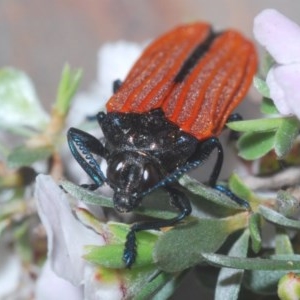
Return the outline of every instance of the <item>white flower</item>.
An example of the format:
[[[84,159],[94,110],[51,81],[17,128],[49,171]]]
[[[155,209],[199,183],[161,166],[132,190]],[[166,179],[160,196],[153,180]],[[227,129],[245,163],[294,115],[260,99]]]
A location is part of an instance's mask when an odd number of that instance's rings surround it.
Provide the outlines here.
[[[274,59],[276,63],[272,66],[267,75],[266,82],[270,90],[270,97],[274,102],[279,112],[284,115],[295,115],[300,119],[300,48],[300,29],[299,25],[295,23],[274,9],[266,9],[256,16],[254,23],[254,35],[257,40],[270,54]]]
[[[17,290],[19,281],[21,277],[22,271],[22,265],[20,260],[15,253],[12,253],[11,249],[2,242],[0,245],[0,251],[1,255],[0,260],[0,299],[5,299],[10,295]]]
[[[37,286],[37,294],[42,296],[45,282],[51,283],[51,291],[52,295],[60,295],[56,299],[61,298],[61,287],[64,286],[64,293],[79,296],[83,293],[85,299],[93,300],[104,299],[122,299],[123,295],[122,285],[116,277],[109,282],[103,281],[99,275],[100,270],[94,266],[86,262],[82,257],[84,254],[84,246],[89,245],[104,245],[105,241],[103,237],[77,220],[72,212],[68,199],[68,195],[58,187],[50,176],[42,175],[37,176],[36,193],[38,213],[46,230],[48,239],[48,261]],[[57,278],[56,276],[63,278],[61,279]]]
[[[83,291],[82,287],[77,287],[73,285],[68,281],[56,275],[52,269],[50,265],[50,261],[48,260],[43,267],[42,271],[37,281],[36,286],[35,296],[37,300],[45,300],[62,299],[66,299],[79,300],[83,299]]]
[[[71,126],[75,126],[82,122],[87,116],[94,116],[100,111],[105,109],[105,104],[109,99],[113,92],[113,82],[118,79],[124,80],[127,74],[142,51],[144,45],[122,41],[114,43],[106,44],[101,47],[98,53],[98,58],[97,79],[96,81],[87,92],[82,92],[75,96],[68,118],[68,124]]]

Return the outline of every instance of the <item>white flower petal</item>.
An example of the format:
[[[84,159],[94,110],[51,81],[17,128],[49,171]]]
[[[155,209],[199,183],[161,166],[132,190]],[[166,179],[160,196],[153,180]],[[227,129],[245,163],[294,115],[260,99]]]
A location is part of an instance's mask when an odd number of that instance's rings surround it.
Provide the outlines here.
[[[109,281],[105,281],[101,280],[102,275],[101,274],[101,269],[97,270],[96,268],[90,267],[87,266],[85,273],[86,281],[84,294],[85,296],[85,300],[120,300],[126,298],[124,294],[125,294],[125,283],[123,282],[123,278],[116,275],[115,277],[110,279]]]
[[[66,299],[79,300],[83,299],[83,287],[76,287],[69,282],[56,275],[51,268],[49,260],[44,264],[41,274],[38,279],[36,284],[35,297],[36,300],[45,300],[62,299]]]
[[[289,19],[277,11],[273,9],[266,9],[256,16],[254,20],[254,35],[257,40],[272,56],[277,62],[283,64],[296,62],[300,62],[300,29],[299,25]]]
[[[113,82],[118,79],[124,80],[129,71],[141,53],[143,46],[139,44],[128,42],[122,41],[117,42],[103,45],[99,51],[98,56],[98,75],[99,87],[102,93],[102,97],[106,102],[112,94]]]
[[[266,82],[270,90],[270,97],[274,102],[277,109],[280,113],[284,115],[288,115],[292,113],[292,112],[285,98],[285,93],[280,84],[275,76],[274,71],[275,67],[271,68],[267,75]]]
[[[92,85],[88,91],[78,93],[73,100],[71,109],[69,113],[67,122],[69,126],[76,126],[85,120],[87,116],[94,116],[100,111],[105,110],[105,104],[109,99],[113,92],[113,82],[117,79],[123,80],[138,57],[141,53],[144,46],[139,44],[122,41],[114,43],[105,44],[99,49],[98,56],[97,81]]]
[[[80,285],[84,279],[84,268],[86,263],[82,258],[84,245],[103,245],[104,241],[102,237],[91,230],[82,225],[74,216],[69,205],[66,194],[59,188],[50,176],[42,175],[37,176],[36,193],[37,205],[39,215],[47,232],[48,242],[48,258],[50,259],[52,267],[56,274],[76,285]]]
[[[279,66],[274,67],[269,73],[267,79],[267,83],[270,88],[270,95],[279,111],[283,114],[291,114],[296,115],[299,119],[300,117],[300,64],[296,64]]]
[[[19,258],[13,253],[11,253],[11,249],[9,249],[3,242],[0,246],[0,254],[1,252],[0,261],[0,271],[1,269],[0,276],[0,299],[6,299],[5,297],[12,293],[17,289],[21,275],[22,271],[21,262]]]

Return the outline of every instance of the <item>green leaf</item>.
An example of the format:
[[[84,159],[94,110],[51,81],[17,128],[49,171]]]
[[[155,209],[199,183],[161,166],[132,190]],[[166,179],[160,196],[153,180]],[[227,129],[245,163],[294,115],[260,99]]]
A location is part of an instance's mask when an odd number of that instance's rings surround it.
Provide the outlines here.
[[[244,279],[243,284],[247,289],[251,290],[255,293],[257,294],[268,295],[275,295],[277,291],[277,286],[279,279],[288,271],[278,271],[274,270],[270,271],[254,270],[246,270],[244,274]]]
[[[84,257],[87,261],[101,266],[106,268],[121,269],[125,268],[125,265],[122,259],[125,245],[123,244],[113,244],[102,246],[86,246],[85,249],[86,251]],[[153,259],[152,254],[155,242],[157,236],[154,235],[148,232],[140,232],[136,234],[137,238],[137,248],[138,254],[135,262],[131,268],[135,268],[147,266],[153,264]]]
[[[253,80],[253,84],[255,88],[256,88],[261,95],[267,98],[270,98],[270,91],[268,86],[264,80],[256,76],[254,76]]]
[[[72,183],[73,182],[65,181],[65,180],[61,182],[61,185],[64,189],[66,191],[72,196],[77,199],[84,202],[85,204],[90,205],[97,205],[105,207],[109,207],[113,208],[114,207],[112,199],[108,197],[102,196],[102,195],[89,190]]]
[[[181,281],[184,273],[178,274],[177,275],[165,273],[166,272],[159,272],[149,283],[142,287],[134,297],[133,300],[140,300],[149,299],[153,300],[168,299],[174,294],[174,292]]]
[[[236,131],[245,132],[239,140],[238,142],[238,146],[240,150],[240,155],[246,159],[256,159],[262,156],[274,148],[278,157],[281,158],[288,154],[292,147],[294,141],[298,134],[300,125],[299,121],[295,118],[287,117],[282,117],[278,118],[273,118],[261,119],[245,121],[231,122],[227,124],[229,128]]]
[[[154,259],[160,269],[169,272],[176,272],[184,270],[203,261],[200,253],[205,252],[211,253],[218,250],[228,236],[228,235],[237,230],[245,227],[247,222],[247,211],[227,218],[219,219],[195,219],[183,225],[179,225],[160,236],[154,250]]]
[[[277,130],[275,137],[274,146],[275,152],[280,160],[282,158],[285,156],[289,153],[292,148],[294,141],[298,135],[299,131],[299,121],[295,118],[284,118],[282,122]]]
[[[299,202],[297,198],[292,195],[287,191],[283,190],[279,190],[277,193],[277,198],[276,196],[278,211],[279,213],[287,217],[292,216],[298,212],[299,210]]]
[[[58,89],[56,102],[55,104],[55,108],[60,114],[65,115],[68,111],[69,110],[71,101],[73,97],[76,92],[82,76],[82,71],[80,70],[71,71],[70,66],[66,64],[64,68],[62,73],[61,78]]]
[[[259,213],[267,220],[278,225],[282,225],[281,226],[293,229],[300,229],[300,221],[290,219],[269,208],[265,206],[259,206]]]
[[[260,68],[260,72],[261,72],[263,77],[266,77],[271,67],[274,65],[275,61],[273,57],[266,51],[265,51],[263,55],[263,57]]]
[[[275,133],[273,132],[250,132],[242,135],[237,144],[239,151],[239,155],[243,158],[247,160],[254,160],[259,158],[263,156],[271,150],[273,149],[275,141]]]
[[[129,231],[131,226],[126,224],[113,222],[108,222],[107,224],[109,228],[109,233],[113,235],[114,237],[114,244],[116,240],[119,243],[125,243],[127,235]],[[161,233],[161,231],[142,231],[137,233],[137,238],[139,243],[149,244],[153,244],[157,241],[158,237]],[[110,244],[110,240],[108,237],[108,241]]]
[[[250,189],[245,185],[240,177],[235,173],[231,175],[229,181],[229,186],[231,191],[240,198],[249,201],[253,198],[254,198],[254,195]]]
[[[279,114],[279,113],[274,103],[271,99],[267,98],[263,98],[261,104],[260,109],[262,113],[267,114]]]
[[[31,243],[29,235],[29,220],[26,220],[19,224],[14,227],[15,246],[17,250],[19,255],[24,263],[28,263],[32,262],[34,255],[34,250]],[[43,259],[46,257],[42,257],[39,259]]]
[[[43,109],[37,97],[32,83],[29,77],[24,73],[12,68],[4,68],[0,70],[0,97],[1,101],[0,118],[0,128],[7,129],[19,134],[25,133],[24,126],[32,127],[36,129],[40,129],[45,126],[49,119],[49,117]],[[27,130],[25,134],[29,134]]]
[[[276,255],[294,254],[293,247],[291,243],[291,241],[289,237],[283,230],[279,230],[276,235],[276,238],[275,243],[276,241],[275,247],[275,251]]]
[[[202,253],[201,255],[205,261],[213,265],[220,267],[224,267],[240,269],[251,270],[261,270],[268,271],[283,270],[287,271],[294,270],[300,270],[300,255],[274,255],[269,258],[246,258],[230,257],[226,255],[216,254]]]
[[[231,299],[232,300],[238,299],[238,297],[242,280],[244,271],[243,270],[239,270],[226,268],[222,268],[220,272],[218,277],[217,286],[215,292],[215,300]],[[250,231],[246,230],[244,232],[236,242],[230,250],[228,254],[229,256],[242,257],[246,257],[248,252],[249,232]]]
[[[262,118],[264,119],[259,119],[240,121],[230,122],[226,124],[229,128],[235,131],[242,132],[257,132],[274,131],[281,125],[285,118]]]
[[[1,237],[4,231],[10,226],[12,222],[10,218],[7,218],[0,220],[0,237]]]
[[[170,298],[174,293],[177,288],[181,283],[184,276],[186,272],[182,272],[180,273],[175,275],[173,274],[172,278],[167,282],[165,284],[151,299],[153,300],[170,299]],[[146,298],[142,298],[140,299],[144,299]]]
[[[29,166],[38,161],[45,160],[49,158],[53,152],[53,148],[49,146],[50,147],[38,147],[34,148],[23,145],[16,148],[9,154],[8,159],[8,165],[12,168],[16,168],[24,166]]]
[[[253,213],[250,218],[249,223],[249,228],[251,237],[252,245],[252,249],[254,253],[258,253],[260,251],[261,247],[262,240],[261,237],[261,222],[260,215],[257,213]]]
[[[231,199],[224,194],[197,181],[197,180],[193,179],[187,175],[184,175],[179,181],[182,186],[183,186],[192,193],[201,197],[200,200],[203,198],[218,205],[222,207],[227,208],[234,210],[243,210],[244,208],[239,205]]]
[[[245,272],[244,279],[244,285],[249,289],[257,293],[265,295],[276,295],[278,282],[282,276],[284,276],[289,270],[273,270],[269,271],[261,270],[251,270]],[[299,256],[287,255],[277,255],[273,258],[284,259],[291,262],[295,259],[299,260]]]

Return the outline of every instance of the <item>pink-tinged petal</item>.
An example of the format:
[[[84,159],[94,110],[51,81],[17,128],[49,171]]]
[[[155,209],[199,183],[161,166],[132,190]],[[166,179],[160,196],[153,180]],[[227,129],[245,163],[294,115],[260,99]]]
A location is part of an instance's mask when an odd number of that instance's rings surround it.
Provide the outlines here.
[[[283,89],[282,88],[282,87],[275,76],[274,72],[274,68],[271,68],[267,76],[266,81],[267,84],[270,90],[270,97],[274,102],[278,111],[282,114],[284,115],[288,115],[292,113],[290,108],[285,98],[285,94]]]
[[[52,271],[49,260],[48,260],[43,267],[42,271],[38,279],[36,284],[35,295],[35,300],[45,300],[62,299],[66,299],[79,300],[83,299],[83,287],[76,287],[66,280],[59,277]]]
[[[87,228],[75,218],[70,207],[67,194],[60,189],[50,176],[42,175],[38,175],[36,182],[36,189],[35,193],[37,202],[38,213],[46,230],[48,239],[48,258],[50,259],[51,265],[56,274],[78,286],[84,281],[84,270],[86,263],[82,258],[85,245],[104,245],[104,239],[92,230]]]
[[[289,19],[277,11],[273,9],[266,9],[256,16],[254,20],[254,27],[253,29],[255,38],[260,44],[266,48],[266,49],[276,61],[281,64],[285,64],[289,63],[300,62],[300,29],[299,25]]]
[[[299,64],[285,65],[282,66],[280,65],[272,68],[267,77],[267,83],[270,89],[270,95],[274,102],[280,113],[285,114],[291,114],[296,115],[300,120],[300,62]]]

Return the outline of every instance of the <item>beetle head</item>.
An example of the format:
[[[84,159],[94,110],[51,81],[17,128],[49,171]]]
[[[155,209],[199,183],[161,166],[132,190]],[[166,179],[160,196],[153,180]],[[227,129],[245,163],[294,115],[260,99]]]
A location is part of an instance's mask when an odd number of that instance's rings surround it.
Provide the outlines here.
[[[125,151],[116,154],[108,161],[107,178],[114,191],[114,199],[113,197],[115,208],[120,212],[129,212],[139,205],[145,192],[154,186],[161,178],[159,170],[156,165],[154,160],[148,157],[144,153],[129,151]]]

